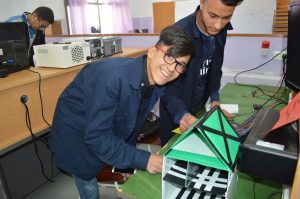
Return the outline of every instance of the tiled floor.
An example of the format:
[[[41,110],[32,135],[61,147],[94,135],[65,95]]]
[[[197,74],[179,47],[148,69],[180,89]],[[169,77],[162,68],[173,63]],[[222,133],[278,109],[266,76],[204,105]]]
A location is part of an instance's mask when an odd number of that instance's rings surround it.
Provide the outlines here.
[[[26,197],[23,199],[78,199],[79,197],[78,192],[72,178],[64,173],[60,173],[54,178],[55,182],[53,183],[48,182],[42,186]],[[114,187],[100,186],[100,194],[101,199],[117,199],[118,197],[117,191]]]
[[[72,178],[64,173],[60,173],[54,178],[55,182],[53,183],[48,182],[43,185],[30,194],[26,197],[23,199],[78,199],[79,197],[78,192]],[[101,183],[99,187],[100,187],[100,198],[103,199],[117,199],[118,197],[117,191],[114,185],[115,184],[111,184],[107,183],[108,184]],[[151,153],[156,153],[160,148],[160,146],[154,145],[142,144],[138,147],[147,150],[153,152]]]
[[[67,199],[78,199],[78,193],[71,177],[66,175],[62,173],[59,173],[54,179],[54,183],[47,182],[39,188],[26,197],[24,198],[27,199],[37,199],[41,198],[46,199],[54,198],[58,199],[62,198]]]

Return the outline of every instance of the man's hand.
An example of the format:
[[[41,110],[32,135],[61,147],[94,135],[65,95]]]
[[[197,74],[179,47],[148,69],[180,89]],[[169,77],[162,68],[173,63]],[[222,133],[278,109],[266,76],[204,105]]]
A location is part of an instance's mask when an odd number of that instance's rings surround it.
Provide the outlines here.
[[[185,113],[183,117],[181,119],[179,123],[180,125],[180,129],[183,131],[189,128],[193,123],[197,121],[197,118],[192,115],[189,113]]]
[[[147,167],[147,171],[152,174],[155,174],[159,172],[160,173],[162,172],[163,158],[161,155],[155,154],[151,154],[149,159],[148,162]]]
[[[231,113],[230,113],[224,109],[222,109],[222,111],[227,118],[233,118],[235,115]],[[211,108],[213,108],[215,106],[220,106],[220,105],[219,101],[213,101],[211,104]]]

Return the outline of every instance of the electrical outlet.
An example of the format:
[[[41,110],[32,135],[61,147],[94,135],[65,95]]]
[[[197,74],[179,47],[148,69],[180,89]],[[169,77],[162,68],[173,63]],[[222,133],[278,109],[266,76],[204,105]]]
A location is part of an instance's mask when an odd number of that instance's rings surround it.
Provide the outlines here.
[[[286,53],[288,52],[284,51],[280,53],[280,51],[274,51],[273,56],[275,57],[274,60],[279,60],[277,61],[283,60],[282,56],[288,54]]]
[[[20,98],[21,103],[26,104],[28,101],[28,96],[26,95],[22,95]]]

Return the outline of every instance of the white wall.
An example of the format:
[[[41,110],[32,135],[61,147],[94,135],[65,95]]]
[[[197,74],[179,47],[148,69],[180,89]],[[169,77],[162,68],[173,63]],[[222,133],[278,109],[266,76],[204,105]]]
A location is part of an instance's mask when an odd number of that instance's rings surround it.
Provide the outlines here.
[[[229,33],[254,33],[252,34],[259,33],[272,33],[273,15],[276,8],[276,0],[244,0],[241,5],[238,6],[235,11],[233,17],[231,21],[233,25],[234,29],[234,30]]]
[[[40,5],[38,0],[23,1],[15,0],[10,0],[8,1],[4,0],[0,0],[0,13],[1,13],[0,17],[0,21],[3,21],[12,16],[21,14],[22,13],[25,11],[30,11],[30,12]]]
[[[235,29],[230,33],[260,33],[265,34],[272,33],[272,29],[273,15],[276,5],[276,0],[244,0],[236,9],[232,19],[232,23]],[[152,2],[163,2],[169,0],[130,0],[130,4],[132,11],[132,17],[152,17]],[[175,22],[182,18],[190,14],[195,11],[196,6],[199,4],[199,0],[175,0]]]
[[[153,0],[129,0],[130,4],[131,11],[132,17],[140,17],[138,18],[147,17],[151,17],[153,16],[153,12],[152,5]]]
[[[232,22],[234,29],[231,33],[272,33],[272,26],[273,14],[276,4],[276,0],[244,0],[242,4],[238,6],[235,12],[233,17]],[[66,26],[66,20],[63,0],[28,0],[24,1],[18,0],[0,0],[0,21],[4,21],[9,17],[14,15],[18,15],[24,11],[33,11],[36,7],[44,5],[51,7],[54,11],[56,20],[61,20],[63,24],[63,30]],[[130,6],[132,10],[132,17],[152,17],[152,2],[164,1],[162,0],[130,0]],[[199,0],[176,0],[176,6],[175,15],[176,21],[184,17],[193,12],[198,4]]]
[[[177,21],[189,15],[194,12],[199,4],[199,1],[197,0],[183,0],[179,1],[176,1],[175,6],[175,21]]]

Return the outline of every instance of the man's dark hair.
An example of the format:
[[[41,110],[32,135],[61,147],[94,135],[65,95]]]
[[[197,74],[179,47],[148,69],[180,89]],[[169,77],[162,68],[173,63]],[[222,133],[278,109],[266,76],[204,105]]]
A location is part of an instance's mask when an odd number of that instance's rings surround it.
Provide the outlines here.
[[[180,28],[172,25],[167,27],[163,29],[160,35],[159,41],[155,44],[158,46],[163,46],[161,45],[170,46],[168,52],[171,56],[176,57],[181,57],[193,54],[195,50],[195,48],[191,40],[185,32]]]
[[[33,13],[36,13],[39,19],[46,21],[51,24],[54,23],[54,14],[52,10],[53,9],[47,8],[49,7],[41,6],[43,7],[39,7],[34,10]]]
[[[242,3],[243,0],[221,0],[224,5],[229,6],[237,6]]]

